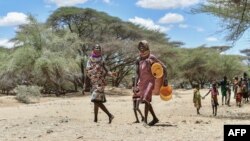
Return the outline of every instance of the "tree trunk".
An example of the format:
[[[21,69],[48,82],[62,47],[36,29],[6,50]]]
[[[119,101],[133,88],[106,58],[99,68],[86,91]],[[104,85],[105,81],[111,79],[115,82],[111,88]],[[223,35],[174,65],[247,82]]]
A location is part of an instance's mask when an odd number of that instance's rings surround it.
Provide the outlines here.
[[[77,87],[78,89],[77,84],[77,83],[78,82],[74,81],[74,87],[76,92],[78,91]]]

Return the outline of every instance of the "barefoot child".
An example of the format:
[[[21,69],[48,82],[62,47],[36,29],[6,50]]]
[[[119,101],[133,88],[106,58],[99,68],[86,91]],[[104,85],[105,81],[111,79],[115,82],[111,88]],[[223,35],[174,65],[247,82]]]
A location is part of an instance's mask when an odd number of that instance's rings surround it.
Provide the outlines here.
[[[239,81],[237,84],[235,89],[236,93],[236,106],[237,106],[241,107],[242,95],[242,81]]]
[[[227,97],[226,102],[226,106],[227,104],[230,108],[231,105],[230,104],[231,93],[230,82],[228,82],[226,86],[227,92],[227,94],[226,99]]]
[[[228,81],[227,85],[226,89],[227,87],[227,94],[226,99],[227,97],[226,104],[226,105],[230,107],[231,105],[230,106],[231,93],[230,83]]]
[[[234,95],[234,99],[236,99],[237,92],[237,88],[236,90],[238,83],[238,77],[236,77],[238,76],[234,77],[233,89]]]
[[[133,123],[138,123],[140,122],[138,118],[138,117],[137,113],[138,111],[141,116],[141,121],[144,121],[144,116],[142,114],[141,110],[139,108],[140,100],[140,96],[139,96],[136,94],[140,91],[139,90],[136,85],[136,82],[135,77],[132,77],[133,93],[134,93],[132,99],[133,97],[133,108],[136,119],[137,120]]]
[[[213,115],[216,116],[217,114],[217,107],[219,104],[218,105],[218,100],[217,95],[219,95],[219,93],[216,87],[216,84],[214,83],[213,82],[212,87],[208,92],[203,98],[204,100],[206,96],[211,92],[211,103],[213,111]]]
[[[194,106],[195,106],[197,110],[197,114],[200,114],[199,109],[200,111],[201,105],[201,96],[199,90],[199,85],[197,85],[199,84],[195,85],[194,94],[193,92],[194,96],[193,94],[193,100]]]

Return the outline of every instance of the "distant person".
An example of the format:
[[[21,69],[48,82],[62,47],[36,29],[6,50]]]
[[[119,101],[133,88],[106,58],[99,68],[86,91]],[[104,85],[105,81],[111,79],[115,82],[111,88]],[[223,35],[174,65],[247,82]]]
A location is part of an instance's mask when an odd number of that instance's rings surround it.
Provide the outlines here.
[[[234,79],[233,85],[234,99],[236,99],[237,91],[237,87],[239,80],[238,81],[238,76],[235,76]]]
[[[250,78],[248,78],[248,98],[250,98]]]
[[[92,92],[91,102],[95,103],[94,104],[94,122],[97,122],[98,120],[98,109],[100,108],[108,115],[109,119],[109,123],[111,123],[114,117],[108,110],[103,103],[107,102],[106,101],[104,90],[106,84],[105,77],[107,75],[115,77],[117,73],[113,73],[107,70],[105,66],[104,62],[102,58],[102,50],[100,45],[96,44],[92,49],[92,52],[88,60],[86,67],[87,76],[89,77],[91,81],[92,87],[91,94]]]
[[[139,58],[136,62],[137,70],[136,69],[137,75],[136,84],[138,85],[139,91],[137,94],[139,95],[142,102],[145,103],[144,116],[145,116],[144,121],[144,125],[147,125],[152,126],[159,122],[159,120],[156,115],[151,104],[152,98],[152,94],[154,87],[155,83],[155,79],[156,79],[153,75],[151,71],[151,67],[154,63],[158,62],[159,64],[160,62],[155,56],[150,53],[149,45],[147,41],[145,40],[141,40],[143,41],[140,41],[137,47],[138,47],[139,53]],[[148,116],[148,112],[150,112],[153,118],[153,120],[149,123],[147,123]]]
[[[236,90],[236,106],[237,106],[241,107],[242,97],[242,81],[239,81],[237,84],[236,88],[235,92]]]
[[[248,82],[249,84],[248,80],[247,75],[246,73],[243,73],[242,86],[242,93],[244,100],[245,104],[246,103],[249,101],[248,98],[249,97],[248,90]]]
[[[204,100],[206,96],[210,93],[211,93],[211,103],[214,117],[215,116],[217,115],[217,106],[219,105],[217,96],[219,95],[218,89],[216,88],[216,84],[214,83],[213,82],[212,87],[208,92],[203,98]]]
[[[223,79],[219,84],[219,85],[221,88],[222,101],[222,105],[226,104],[227,94],[227,85],[228,81],[227,83],[227,77],[225,76],[224,75]]]
[[[226,86],[227,91],[227,95],[226,99],[227,97],[226,102],[226,106],[227,104],[230,108],[231,105],[230,105],[231,91],[230,83],[228,82]]]
[[[133,88],[132,86],[133,92],[134,93],[132,97],[133,101],[133,108],[136,120],[134,123],[139,123],[140,121],[139,121],[137,112],[139,113],[141,117],[141,121],[145,121],[144,120],[144,116],[142,114],[141,110],[139,109],[140,101],[140,96],[136,94],[140,91],[139,90],[136,85],[135,79],[137,78],[133,77],[132,78],[132,82]]]
[[[193,87],[195,88],[193,94],[193,99],[194,107],[196,107],[197,113],[197,114],[201,114],[200,113],[199,111],[202,106],[201,103],[201,97],[199,89],[200,89],[198,84],[197,84]]]

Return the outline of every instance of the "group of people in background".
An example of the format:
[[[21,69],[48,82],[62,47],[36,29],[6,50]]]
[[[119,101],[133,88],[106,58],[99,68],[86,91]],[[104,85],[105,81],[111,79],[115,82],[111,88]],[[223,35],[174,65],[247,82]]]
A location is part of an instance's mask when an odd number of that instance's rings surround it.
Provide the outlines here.
[[[202,97],[199,91],[199,85],[195,85],[195,88],[193,94],[193,103],[197,110],[197,114],[200,114],[199,109],[200,111],[201,105],[201,99],[205,99],[206,96],[211,93],[211,103],[214,117],[215,116],[217,115],[217,107],[219,106],[218,97],[219,93],[218,88],[219,86],[221,90],[222,102],[221,104],[224,105],[231,106],[230,102],[231,98],[231,92],[235,93],[234,94],[234,96],[233,96],[236,101],[236,106],[241,107],[242,105],[242,103],[246,103],[249,102],[250,92],[250,80],[247,76],[247,73],[243,73],[243,78],[242,76],[239,80],[238,76],[234,77],[233,83],[229,82],[226,76],[224,76],[223,80],[219,82],[216,82],[216,81],[212,83],[212,86],[206,94]]]
[[[240,78],[240,81],[238,77],[235,77],[234,80],[234,85],[233,90],[235,95],[233,96],[236,98],[236,102],[237,106],[241,107],[243,101],[245,103],[249,102],[250,90],[250,81],[248,77],[247,79],[247,75],[248,74],[244,73],[242,78]]]

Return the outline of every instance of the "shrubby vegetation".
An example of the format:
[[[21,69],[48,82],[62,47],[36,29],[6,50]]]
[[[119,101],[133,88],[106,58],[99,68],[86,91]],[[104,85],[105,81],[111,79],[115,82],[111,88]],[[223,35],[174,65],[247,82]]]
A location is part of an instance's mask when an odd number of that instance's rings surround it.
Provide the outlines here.
[[[14,91],[16,94],[16,99],[21,102],[28,104],[32,103],[39,102],[40,96],[41,98],[41,92],[40,94],[41,87],[35,86],[34,86],[18,85],[14,90]]]
[[[109,84],[115,86],[123,86],[128,87],[131,83],[131,78],[134,72],[134,62],[137,56],[137,50],[136,45],[140,40],[145,39],[149,41],[151,47],[151,51],[163,61],[168,66],[168,74],[171,84],[178,86],[183,86],[183,84],[193,84],[194,82],[203,85],[214,80],[220,79],[226,74],[230,79],[236,75],[240,75],[247,70],[247,65],[242,62],[244,58],[240,56],[222,54],[218,47],[205,47],[203,46],[190,49],[182,48],[183,43],[179,41],[172,41],[164,34],[157,31],[148,30],[137,26],[131,23],[125,22],[116,17],[111,17],[105,13],[90,9],[85,9],[73,7],[61,7],[51,14],[46,23],[40,23],[32,16],[29,17],[29,23],[20,26],[15,38],[13,40],[17,44],[15,48],[9,49],[0,48],[0,89],[3,93],[7,94],[16,87],[20,90],[20,85],[35,85],[41,87],[41,93],[53,93],[58,96],[69,92],[73,92],[81,90],[88,90],[89,85],[88,80],[85,76],[85,65],[92,46],[99,42],[103,48],[104,58],[109,70],[118,72],[118,78],[109,78]],[[23,89],[28,89],[28,86]]]

